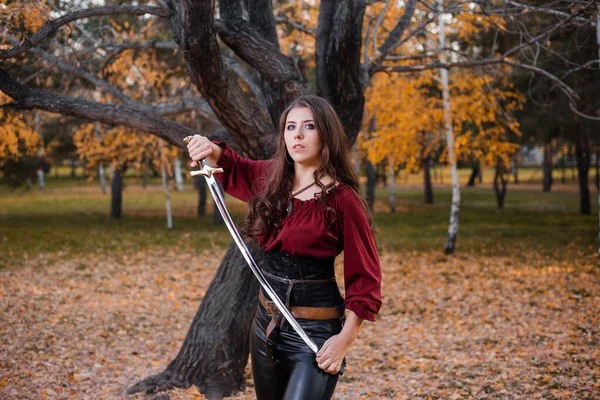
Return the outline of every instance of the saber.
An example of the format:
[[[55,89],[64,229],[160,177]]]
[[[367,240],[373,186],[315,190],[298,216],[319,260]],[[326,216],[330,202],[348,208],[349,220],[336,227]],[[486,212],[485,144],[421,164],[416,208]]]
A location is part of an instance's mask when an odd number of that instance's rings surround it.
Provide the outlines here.
[[[259,268],[253,258],[230,215],[213,174],[223,172],[223,168],[212,168],[204,158],[200,162],[202,166],[201,170],[190,171],[191,176],[202,175],[204,177],[217,207],[223,218],[228,229],[241,253],[259,282],[263,289],[273,301],[286,320],[315,354],[318,352],[318,348],[314,341],[309,337],[280,299],[272,288]],[[191,140],[193,136],[184,137],[184,142],[187,143]]]

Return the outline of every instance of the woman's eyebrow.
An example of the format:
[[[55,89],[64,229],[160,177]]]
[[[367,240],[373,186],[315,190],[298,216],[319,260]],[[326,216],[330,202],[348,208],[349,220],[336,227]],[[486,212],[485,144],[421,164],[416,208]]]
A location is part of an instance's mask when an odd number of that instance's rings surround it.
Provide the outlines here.
[[[307,120],[301,121],[302,123],[311,122],[315,122],[311,119]],[[287,121],[286,124],[295,123],[297,122],[295,121]]]

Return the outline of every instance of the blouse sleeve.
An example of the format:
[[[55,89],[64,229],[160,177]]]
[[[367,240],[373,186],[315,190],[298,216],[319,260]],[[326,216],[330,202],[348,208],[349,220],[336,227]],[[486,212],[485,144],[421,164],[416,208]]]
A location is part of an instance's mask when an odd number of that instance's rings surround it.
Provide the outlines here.
[[[214,174],[215,178],[219,181],[225,192],[238,199],[246,202],[253,196],[255,188],[254,185],[266,170],[265,166],[268,161],[262,160],[251,160],[240,156],[233,151],[226,143],[214,141],[212,141],[223,149],[222,153],[216,166],[223,168],[224,172],[221,174]]]
[[[365,213],[357,195],[352,192],[344,195],[341,220],[343,224],[342,230],[343,240],[345,297],[346,309],[352,310],[358,317],[365,320],[374,321],[374,316],[379,312],[381,305],[381,269],[374,238]]]

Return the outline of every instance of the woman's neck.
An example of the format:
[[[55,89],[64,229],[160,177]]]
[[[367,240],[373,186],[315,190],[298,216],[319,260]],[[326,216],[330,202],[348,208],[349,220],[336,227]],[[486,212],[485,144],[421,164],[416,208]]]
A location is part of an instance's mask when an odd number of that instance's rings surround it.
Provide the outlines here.
[[[314,173],[318,168],[315,166],[306,166],[296,163],[295,164],[295,170],[294,185],[295,187],[302,186],[306,186],[314,181]]]

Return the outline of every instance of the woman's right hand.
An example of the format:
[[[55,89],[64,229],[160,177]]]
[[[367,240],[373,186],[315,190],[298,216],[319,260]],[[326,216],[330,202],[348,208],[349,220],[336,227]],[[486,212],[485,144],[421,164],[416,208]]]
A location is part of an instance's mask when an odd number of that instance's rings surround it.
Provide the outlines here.
[[[206,158],[210,166],[215,167],[221,155],[222,151],[221,147],[215,144],[205,137],[200,135],[194,135],[187,145],[187,149],[191,159],[193,160],[190,166],[194,167],[199,164],[199,160]]]

